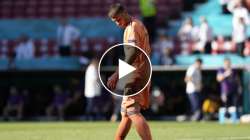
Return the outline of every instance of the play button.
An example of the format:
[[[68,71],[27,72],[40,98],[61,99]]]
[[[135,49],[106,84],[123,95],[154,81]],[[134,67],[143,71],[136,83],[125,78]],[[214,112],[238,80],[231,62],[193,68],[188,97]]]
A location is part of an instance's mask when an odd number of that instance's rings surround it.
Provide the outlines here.
[[[150,49],[143,49],[133,45],[129,44],[118,44],[111,47],[106,51],[104,53],[100,59],[98,69],[99,77],[100,81],[105,89],[110,93],[114,95],[121,96],[133,96],[140,93],[144,90],[148,89],[150,81],[152,73],[152,69],[151,64],[149,57]],[[131,52],[131,48],[135,54],[129,59]]]
[[[119,65],[118,66],[119,72],[118,76],[119,74],[119,79],[120,79],[127,75],[136,70],[136,68],[131,65],[127,64],[127,63],[120,59],[119,60]]]

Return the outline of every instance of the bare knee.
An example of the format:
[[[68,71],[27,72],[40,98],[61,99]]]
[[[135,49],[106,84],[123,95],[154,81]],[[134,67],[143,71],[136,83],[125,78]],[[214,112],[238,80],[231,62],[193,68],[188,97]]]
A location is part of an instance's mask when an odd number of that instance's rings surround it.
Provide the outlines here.
[[[142,140],[152,140],[151,132],[149,127],[148,124],[143,116],[139,113],[137,114],[136,114],[129,116],[129,117],[135,125],[136,129],[136,130],[140,136]]]

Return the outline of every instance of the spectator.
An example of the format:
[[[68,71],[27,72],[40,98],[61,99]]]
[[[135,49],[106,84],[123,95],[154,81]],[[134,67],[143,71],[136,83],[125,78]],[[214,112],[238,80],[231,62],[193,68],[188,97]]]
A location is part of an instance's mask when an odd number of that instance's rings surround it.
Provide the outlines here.
[[[248,11],[242,4],[242,0],[231,0],[231,1],[228,5],[228,9],[233,15],[232,23],[233,25],[233,41],[235,41],[236,45],[237,53],[243,56],[244,43],[243,43],[246,39],[246,28],[249,23],[249,16]]]
[[[190,17],[186,19],[178,32],[178,37],[180,38],[181,42],[188,42],[193,40],[193,36],[194,28],[192,18],[191,19]]]
[[[122,98],[117,96],[112,96],[113,102],[113,110],[110,120],[112,122],[116,122],[118,119],[119,114],[120,116],[120,111],[122,100]]]
[[[172,56],[173,50],[174,45],[172,40],[167,36],[163,33],[162,32],[159,36],[159,38],[155,44],[156,48],[156,49],[160,50],[160,53],[159,53],[161,57],[160,58],[160,64],[165,65],[169,65],[173,64],[173,60]]]
[[[23,97],[19,94],[17,88],[13,86],[11,87],[10,88],[10,94],[7,100],[7,103],[3,110],[3,114],[4,118],[8,120],[9,118],[9,114],[15,112],[16,112],[16,117],[18,120],[22,119],[23,113],[23,109],[24,101]]]
[[[216,118],[216,112],[218,112],[220,100],[217,96],[212,93],[208,96],[209,97],[205,99],[203,104],[202,105],[202,110],[204,115],[203,120],[212,120]]]
[[[234,43],[231,39],[231,37],[226,37],[224,38],[223,36],[219,35],[214,41],[213,39],[212,46],[212,53],[215,54],[229,53],[233,53],[235,49],[235,47]]]
[[[165,98],[165,96],[162,90],[158,87],[154,87],[152,91],[151,102],[151,109],[154,114],[155,114],[159,113],[160,109],[160,107],[164,106]]]
[[[250,24],[249,23],[249,18],[248,11],[244,6],[243,8],[242,1],[240,0],[231,0],[229,4],[228,5],[228,10],[233,14],[232,25],[233,23],[233,28],[237,28],[237,27],[240,23],[240,22],[239,18],[243,18],[246,25]]]
[[[216,39],[212,41],[212,54],[220,54],[224,52],[224,48],[225,40],[223,36],[221,35],[220,35],[216,37]]]
[[[181,54],[188,55],[186,54],[190,54],[190,47],[191,49],[193,45],[198,39],[198,28],[196,27],[194,27],[193,23],[192,18],[187,18],[184,22],[183,24],[178,32],[178,36],[181,42]]]
[[[221,90],[221,99],[224,107],[226,107],[235,106],[236,108],[237,102],[238,84],[238,76],[237,76],[235,71],[234,71],[231,66],[231,62],[227,57],[224,61],[224,67],[218,70],[217,75],[217,80],[220,84]]]
[[[95,57],[94,59],[92,59],[89,65],[86,70],[85,77],[85,91],[84,91],[86,99],[87,104],[86,105],[85,114],[86,112],[87,119],[92,120],[96,112],[95,111],[97,106],[96,105],[94,101],[94,99],[98,96],[100,96],[101,92],[101,87],[99,81],[97,68],[98,66],[98,61]]]
[[[237,25],[239,26],[234,27],[233,30],[232,36],[233,40],[236,44],[236,49],[238,54],[242,56],[244,56],[243,52],[244,50],[246,40],[247,36],[246,28],[247,28],[243,17],[241,17],[237,20],[239,20]]]
[[[71,92],[70,97],[67,101],[67,103],[68,103],[66,108],[65,109],[65,116],[67,116],[67,120],[69,117],[69,119],[73,117],[73,118],[77,116],[81,116],[84,109],[82,91],[82,87],[77,86],[76,88],[74,85],[74,89],[70,88],[72,90],[70,90]]]
[[[212,33],[212,29],[208,24],[207,19],[204,17],[200,17],[200,21],[201,23],[199,29],[198,38],[199,36],[199,41],[196,47],[196,49],[194,53],[200,53],[211,54],[212,48],[211,49]]]
[[[224,53],[231,53],[235,52],[235,43],[233,42],[231,37],[226,37],[225,39],[224,48],[223,49]]]
[[[190,110],[191,116],[191,120],[196,120],[200,119],[201,115],[201,95],[202,81],[201,68],[202,64],[202,60],[201,59],[197,59],[194,64],[189,67],[186,73],[185,80],[186,84],[186,90],[188,97],[191,109]]]
[[[27,37],[29,36],[24,35],[20,37],[20,42],[17,46],[15,52],[16,50],[16,59],[32,59],[34,56],[34,45],[32,40]]]
[[[61,56],[70,56],[71,52],[71,48],[73,44],[73,40],[74,42],[78,37],[79,39],[80,33],[80,31],[76,28],[68,23],[66,19],[61,19],[61,25],[58,27],[57,32],[57,42],[59,46],[59,52]]]
[[[153,43],[155,39],[156,25],[156,16],[157,12],[155,0],[139,0],[139,7],[141,11],[143,19],[143,22],[148,31],[150,40],[150,43]]]
[[[160,49],[157,48],[156,45],[153,45],[152,49],[151,60],[152,65],[160,65],[160,60],[161,58],[160,53],[161,55]]]
[[[64,120],[64,113],[65,109],[68,105],[70,101],[69,97],[67,92],[64,92],[62,88],[60,86],[56,85],[53,87],[53,91],[54,97],[52,102],[46,109],[47,118],[50,120],[51,119],[54,112],[55,110],[57,114],[59,120]]]

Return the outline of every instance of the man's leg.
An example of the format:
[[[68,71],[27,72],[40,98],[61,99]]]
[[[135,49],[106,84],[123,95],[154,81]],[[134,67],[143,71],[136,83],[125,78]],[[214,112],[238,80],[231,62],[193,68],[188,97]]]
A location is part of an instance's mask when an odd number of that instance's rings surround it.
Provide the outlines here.
[[[93,120],[93,105],[92,107],[93,103],[93,98],[86,98],[86,107],[85,112],[87,120]]]
[[[59,120],[64,120],[64,113],[65,109],[64,111],[64,105],[58,105],[57,107],[58,117],[59,115]]]
[[[8,105],[3,109],[3,113],[4,119],[9,119],[9,112],[11,111],[11,107]]]
[[[126,113],[131,120],[132,122],[135,126],[137,132],[141,138],[143,140],[152,140],[151,132],[149,127],[146,121],[146,120],[140,112],[140,108],[141,108],[139,104],[140,103],[135,102],[135,103],[126,108]]]
[[[124,140],[128,133],[131,127],[131,124],[132,122],[128,116],[124,115],[122,115],[122,119],[120,123],[116,132],[115,139],[116,140]]]
[[[46,108],[46,111],[47,119],[51,119],[53,113],[54,105],[50,105],[50,106]]]
[[[188,97],[190,104],[191,115],[193,115],[195,113],[197,106],[196,100],[195,93],[190,93],[192,94],[188,94]]]
[[[17,119],[20,120],[22,119],[23,111],[23,104],[21,104],[17,106]]]
[[[135,114],[128,117],[132,120],[132,121],[135,126],[137,132],[140,136],[142,140],[152,140],[151,132],[149,127],[148,124],[145,119],[142,115],[141,113],[137,113],[139,114]]]

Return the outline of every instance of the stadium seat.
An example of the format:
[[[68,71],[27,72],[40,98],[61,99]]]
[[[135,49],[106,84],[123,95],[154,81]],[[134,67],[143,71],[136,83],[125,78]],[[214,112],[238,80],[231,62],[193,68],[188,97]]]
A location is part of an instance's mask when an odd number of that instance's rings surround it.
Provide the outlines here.
[[[41,46],[40,53],[41,51],[41,56],[44,57],[48,56],[48,40],[46,39],[41,39]]]
[[[11,1],[6,1],[0,2],[0,17],[5,18],[10,18],[14,17],[15,18],[19,17],[30,18],[39,18],[43,17],[48,18],[61,17],[84,17],[95,16],[97,17],[102,16],[100,17],[106,16],[108,9],[111,4],[117,2],[114,0],[93,0],[89,1],[85,0],[52,0],[54,1],[48,0],[23,0],[13,1],[9,0]],[[174,7],[172,12],[162,12],[162,10],[159,10],[158,14],[164,16],[177,14],[176,11],[179,14],[181,8],[181,4],[179,4],[182,0],[173,1],[169,1],[159,0],[157,3],[157,7],[162,6],[160,9],[168,9]],[[139,2],[136,0],[127,0],[125,1],[121,1],[128,9],[131,14],[135,16],[140,16],[139,6]]]
[[[1,15],[0,13],[1,18],[11,18],[12,16],[12,12],[10,8],[11,7],[7,8],[2,8],[0,9],[1,11]]]
[[[88,42],[89,41],[85,38],[81,38],[81,48],[80,48],[82,52],[88,52],[90,49]]]
[[[7,55],[9,58],[13,58],[15,55],[15,49],[17,45],[18,41],[14,40],[8,40],[7,45]]]
[[[42,55],[41,49],[42,45],[41,40],[37,39],[38,40],[34,40],[34,45],[35,55],[33,56],[37,57],[41,57]]]
[[[36,7],[30,6],[31,7],[27,7],[25,10],[25,17],[28,18],[33,18],[37,17],[37,8]]]
[[[72,55],[77,56],[81,56],[82,55],[81,46],[81,41],[82,40],[78,39],[74,41],[71,51]]]
[[[7,40],[0,40],[0,58],[6,58],[7,56]]]
[[[58,54],[58,46],[56,44],[55,40],[51,39],[49,39],[47,43],[49,44],[47,44],[48,48],[48,52],[47,50],[48,56],[54,57],[52,56],[57,56]]]

